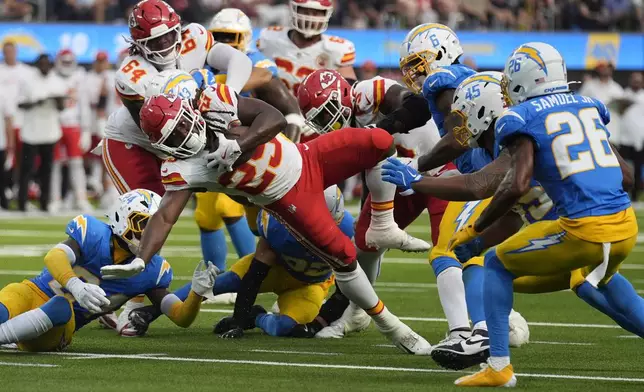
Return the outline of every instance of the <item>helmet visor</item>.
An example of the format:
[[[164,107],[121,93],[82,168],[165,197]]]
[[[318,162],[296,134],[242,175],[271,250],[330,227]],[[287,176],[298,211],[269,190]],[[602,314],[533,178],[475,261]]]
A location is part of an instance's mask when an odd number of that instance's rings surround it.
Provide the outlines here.
[[[335,91],[328,97],[327,101],[318,108],[313,109],[307,113],[306,120],[307,124],[317,132],[323,134],[349,126],[350,119],[352,114],[351,108],[342,105],[339,98],[339,92]]]

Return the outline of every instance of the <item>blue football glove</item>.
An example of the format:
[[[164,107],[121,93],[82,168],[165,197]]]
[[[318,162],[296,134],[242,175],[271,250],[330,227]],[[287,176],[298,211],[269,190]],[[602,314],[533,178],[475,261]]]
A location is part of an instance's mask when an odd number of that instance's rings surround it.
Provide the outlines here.
[[[411,187],[413,183],[418,182],[422,177],[417,170],[410,166],[403,163],[394,157],[390,157],[383,166],[382,179],[395,185],[403,190],[400,194],[406,196],[413,194],[414,192]]]
[[[481,238],[477,236],[472,241],[456,246],[454,252],[461,263],[465,263],[472,258],[477,256],[481,254],[484,249],[483,242]]]

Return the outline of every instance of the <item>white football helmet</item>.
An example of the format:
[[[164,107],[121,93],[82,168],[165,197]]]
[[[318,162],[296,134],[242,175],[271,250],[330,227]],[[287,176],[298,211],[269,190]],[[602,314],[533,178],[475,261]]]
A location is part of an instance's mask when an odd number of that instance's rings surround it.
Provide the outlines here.
[[[561,55],[555,48],[548,44],[540,42],[530,42],[522,45],[514,50],[506,62],[502,86],[505,97],[510,105],[516,105],[532,97],[559,92],[569,92],[566,65]]]
[[[477,141],[483,132],[489,129],[494,120],[499,117],[506,107],[501,87],[501,83],[503,75],[501,72],[488,71],[475,74],[462,81],[454,93],[454,101],[451,107],[453,113],[462,117],[463,121],[463,126],[455,127],[452,132],[461,145],[474,148],[478,147]]]
[[[324,194],[327,206],[330,212],[336,223],[340,223],[344,216],[344,200],[343,195],[340,189],[337,185],[333,185],[325,189]]]
[[[428,23],[417,26],[408,33],[403,42],[400,49],[400,69],[403,75],[403,79],[406,85],[413,91],[417,93],[421,91],[423,82],[425,78],[431,70],[438,66],[445,66],[453,64],[463,52],[459,39],[453,31],[445,25],[433,23]]]
[[[145,96],[150,97],[160,95],[178,96],[182,99],[187,99],[191,100],[196,97],[198,88],[199,87],[196,81],[191,74],[185,71],[176,69],[172,70],[167,70],[160,72],[152,77],[146,88]]]
[[[233,8],[225,8],[218,12],[212,19],[208,27],[208,31],[212,32],[213,36],[216,41],[228,44],[245,53],[248,51],[252,38],[252,27],[251,22],[247,15],[239,9]]]
[[[306,37],[312,37],[321,34],[326,31],[333,11],[333,0],[290,0],[290,12],[292,28],[304,35]]]
[[[135,253],[138,248],[142,233],[150,218],[158,209],[162,198],[157,194],[151,191],[143,189],[135,189],[120,196],[107,210],[105,215],[108,219],[108,224],[114,234],[126,242],[131,252]]]

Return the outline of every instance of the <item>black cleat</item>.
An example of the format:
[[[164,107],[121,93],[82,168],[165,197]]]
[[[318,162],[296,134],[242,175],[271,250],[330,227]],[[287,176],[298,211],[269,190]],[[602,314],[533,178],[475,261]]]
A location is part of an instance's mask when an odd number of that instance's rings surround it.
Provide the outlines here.
[[[477,330],[473,331],[469,338],[458,341],[448,341],[442,344],[437,345],[432,349],[431,356],[437,364],[444,368],[452,370],[461,370],[484,363],[490,355],[489,350],[489,339],[487,330]]]

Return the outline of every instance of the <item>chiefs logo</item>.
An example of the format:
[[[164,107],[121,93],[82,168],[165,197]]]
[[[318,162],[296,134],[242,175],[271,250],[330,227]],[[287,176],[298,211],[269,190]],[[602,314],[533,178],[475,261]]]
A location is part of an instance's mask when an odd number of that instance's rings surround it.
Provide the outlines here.
[[[327,71],[320,73],[320,83],[322,88],[325,89],[334,83],[337,79],[336,75],[333,72]]]

